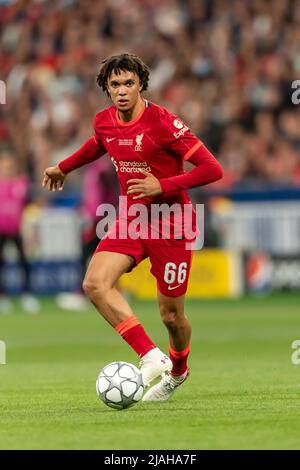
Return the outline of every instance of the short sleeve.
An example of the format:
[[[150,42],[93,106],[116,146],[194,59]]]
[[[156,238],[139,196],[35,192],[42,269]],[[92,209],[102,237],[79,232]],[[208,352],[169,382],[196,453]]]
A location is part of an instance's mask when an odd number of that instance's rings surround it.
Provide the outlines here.
[[[169,152],[180,156],[186,160],[188,160],[198,148],[200,148],[203,144],[195,135],[191,133],[187,125],[179,118],[175,115],[162,108],[160,110],[160,132],[161,144],[164,149]]]

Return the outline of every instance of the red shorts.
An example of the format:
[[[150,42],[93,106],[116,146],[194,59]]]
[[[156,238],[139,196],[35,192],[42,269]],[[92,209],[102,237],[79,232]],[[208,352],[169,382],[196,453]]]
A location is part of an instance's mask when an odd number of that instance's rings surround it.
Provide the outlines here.
[[[135,260],[135,265],[137,265],[144,259],[149,257],[151,264],[151,274],[156,278],[158,290],[165,296],[173,297],[177,297],[185,294],[187,289],[188,281],[191,265],[193,250],[187,249],[187,245],[192,245],[186,240],[148,239],[141,239],[133,240],[129,238],[123,239],[115,239],[105,236],[99,244],[95,253],[103,251],[115,252],[132,256]]]

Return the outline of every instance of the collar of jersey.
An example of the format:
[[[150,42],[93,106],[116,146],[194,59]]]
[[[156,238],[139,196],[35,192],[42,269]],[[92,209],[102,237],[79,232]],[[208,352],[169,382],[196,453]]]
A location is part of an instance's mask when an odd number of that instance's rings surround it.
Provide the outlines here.
[[[149,106],[149,104],[148,100],[143,100],[144,104],[143,108],[135,119],[130,121],[126,122],[121,121],[118,115],[118,111],[116,108],[116,119],[119,125],[120,124],[122,126],[129,126],[134,124],[139,121],[144,113],[145,109]]]

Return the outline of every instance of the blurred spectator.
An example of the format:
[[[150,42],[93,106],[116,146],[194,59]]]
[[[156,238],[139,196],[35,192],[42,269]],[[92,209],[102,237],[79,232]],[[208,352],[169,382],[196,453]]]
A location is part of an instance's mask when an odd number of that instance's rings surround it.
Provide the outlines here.
[[[90,0],[28,0],[10,1],[0,2],[0,79],[7,83],[7,104],[0,106],[0,143],[12,146],[19,162],[23,164],[35,186],[39,185],[43,169],[71,153],[92,133],[92,120],[95,113],[108,104],[107,97],[95,86],[95,79],[101,60],[107,56],[124,51],[136,52],[150,66],[152,72],[148,97],[183,117],[194,132],[198,134],[222,161],[225,178],[216,185],[226,189],[245,182],[300,185],[300,107],[291,103],[291,81],[300,78],[300,2],[296,0],[175,0],[104,0],[97,2]],[[69,184],[79,195],[81,187],[79,174],[69,177]]]
[[[100,241],[97,235],[96,228],[100,219],[97,213],[98,207],[102,204],[111,204],[116,208],[118,205],[118,193],[116,190],[117,178],[114,167],[108,159],[100,158],[88,166],[84,175],[82,189],[82,198],[81,213],[83,222],[82,241],[82,281],[86,271],[88,264]],[[61,308],[75,310],[82,310],[86,305],[86,300],[82,290],[75,293],[59,293],[56,298],[57,303]],[[115,221],[111,220],[109,226]]]
[[[83,239],[83,271],[86,272],[87,265],[90,260],[90,258],[96,249],[100,241],[96,234],[96,227],[99,220],[99,216],[97,216],[97,209],[100,204],[111,204],[116,208],[118,205],[118,196],[116,189],[117,179],[114,168],[110,161],[106,159],[100,159],[89,165],[84,175],[83,186],[82,206],[81,208],[84,222]]]
[[[30,293],[30,272],[24,251],[21,235],[21,226],[23,211],[27,201],[29,188],[29,182],[27,177],[20,169],[17,162],[12,154],[7,151],[0,152],[0,252],[0,311],[8,311],[10,307],[10,300],[4,296],[4,292],[1,273],[4,259],[3,260],[4,249],[7,242],[13,243],[18,251],[21,266],[24,273],[24,294],[22,297],[22,304],[24,309],[30,313],[35,312],[40,308],[38,302]]]

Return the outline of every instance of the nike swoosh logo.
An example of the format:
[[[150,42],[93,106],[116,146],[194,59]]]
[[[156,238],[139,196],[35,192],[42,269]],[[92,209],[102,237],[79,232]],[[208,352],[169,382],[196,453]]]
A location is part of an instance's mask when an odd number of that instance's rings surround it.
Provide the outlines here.
[[[168,286],[168,290],[173,290],[181,286],[183,284],[179,284],[179,285],[171,287],[172,286]]]
[[[116,138],[108,138],[106,139],[108,143],[109,142],[115,139]]]

